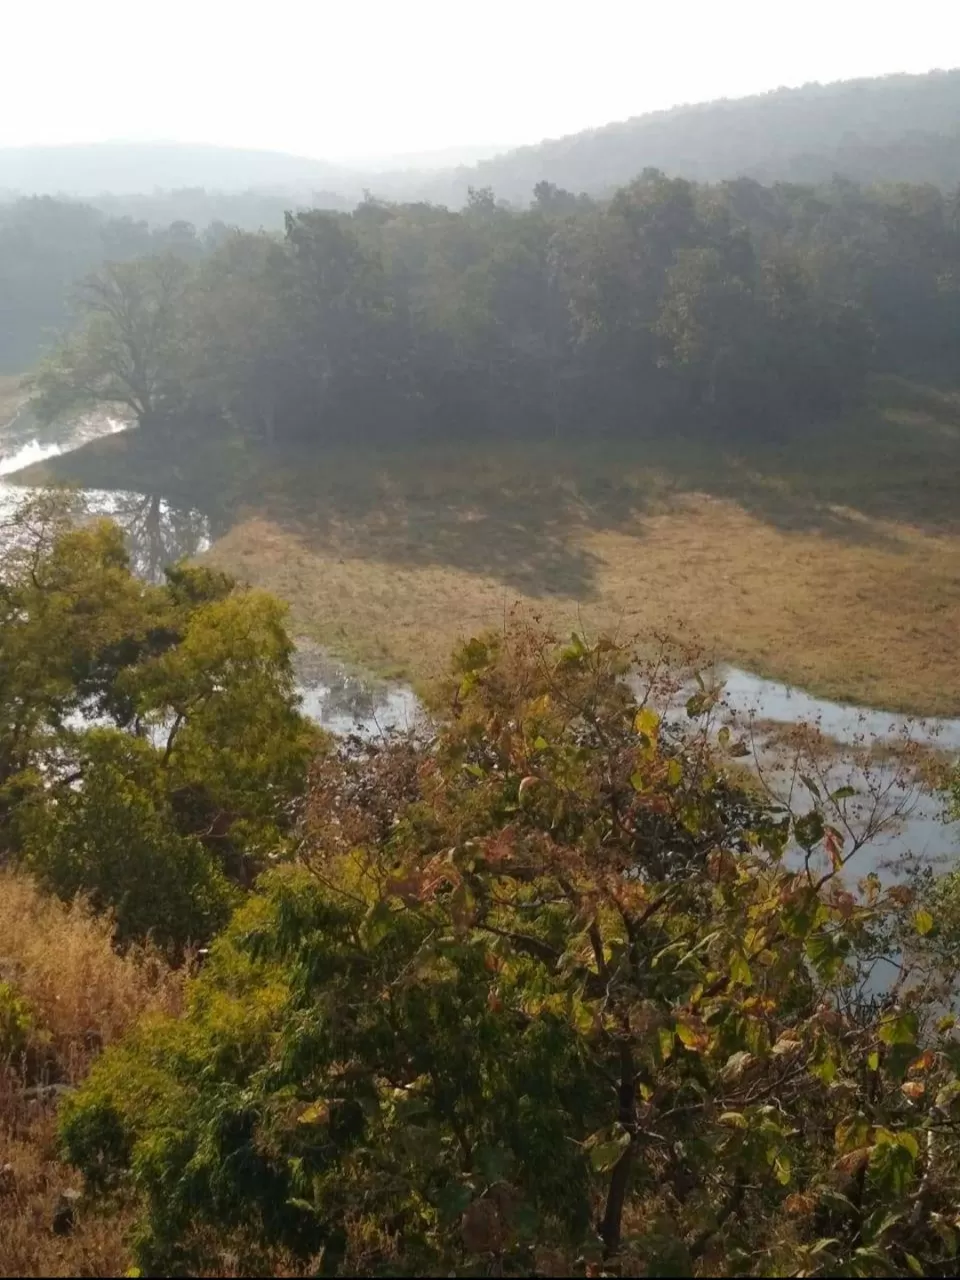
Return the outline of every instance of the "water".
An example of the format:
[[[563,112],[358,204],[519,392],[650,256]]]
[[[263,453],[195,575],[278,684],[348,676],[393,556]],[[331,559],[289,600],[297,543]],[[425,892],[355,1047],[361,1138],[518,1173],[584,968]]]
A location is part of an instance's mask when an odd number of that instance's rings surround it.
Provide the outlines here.
[[[83,506],[88,513],[111,516],[125,529],[134,570],[149,581],[161,581],[164,567],[177,560],[199,554],[210,546],[209,521],[200,512],[172,505],[160,494],[89,489],[82,491]],[[99,413],[85,415],[64,426],[41,427],[22,409],[13,422],[0,431],[0,477],[11,474],[31,465],[73,450],[96,439],[128,429],[129,424],[120,418]],[[0,478],[0,526],[10,516],[28,492],[24,487],[5,483]]]
[[[319,648],[301,642],[295,660],[295,669],[304,713],[330,732],[340,736],[355,734],[362,737],[375,738],[394,730],[404,731],[415,728],[420,717],[420,705],[412,689],[405,685],[373,680],[350,671]]]
[[[893,713],[835,703],[734,667],[719,672],[724,689],[721,717],[742,729],[756,726],[757,763],[776,790],[789,796],[799,809],[811,802],[796,782],[785,751],[769,746],[769,725],[812,724],[841,747],[821,766],[826,787],[854,786],[859,796],[848,803],[852,827],[883,809],[887,815],[885,830],[855,856],[851,876],[877,870],[885,880],[897,875],[905,856],[947,865],[957,858],[957,829],[943,824],[939,800],[919,793],[894,757],[864,766],[863,753],[876,744],[909,742],[951,751],[960,750],[960,719],[915,720]],[[409,686],[376,681],[351,672],[318,648],[302,644],[295,662],[304,713],[335,734],[374,737],[391,730],[414,728],[420,708]],[[158,580],[166,563],[201,553],[210,543],[209,525],[202,513],[172,506],[161,495],[88,490],[83,493],[88,510],[116,517],[126,530],[135,570],[149,580]],[[93,439],[125,429],[125,422],[102,415],[88,415],[61,429],[41,429],[24,412],[0,434],[0,476],[77,447]],[[0,482],[0,520],[23,497],[24,489]]]
[[[801,690],[776,681],[763,678],[734,667],[725,667],[721,673],[724,704],[733,714],[781,724],[802,722],[817,726],[823,734],[837,742],[849,745],[903,740],[951,751],[960,750],[960,719],[937,718],[917,719],[895,713],[842,704],[815,697]]]

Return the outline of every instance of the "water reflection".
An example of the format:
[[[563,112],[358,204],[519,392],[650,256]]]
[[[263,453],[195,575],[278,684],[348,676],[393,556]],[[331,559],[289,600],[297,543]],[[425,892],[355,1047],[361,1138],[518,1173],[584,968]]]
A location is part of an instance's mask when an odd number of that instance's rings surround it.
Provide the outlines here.
[[[385,682],[357,675],[333,659],[320,648],[301,642],[295,658],[295,670],[304,713],[329,731],[339,736],[354,734],[370,739],[396,730],[403,731],[415,728],[420,718],[420,705],[412,689],[402,684]]]
[[[88,489],[79,492],[80,509],[88,515],[106,515],[116,520],[125,532],[134,572],[148,581],[161,581],[166,565],[200,554],[210,546],[209,520],[201,512],[172,504],[158,493]],[[85,415],[66,426],[41,427],[22,411],[0,436],[0,477],[12,474],[26,467],[70,451],[93,440],[128,429],[128,424],[120,419],[102,414]],[[30,490],[0,480],[0,522],[9,518]]]

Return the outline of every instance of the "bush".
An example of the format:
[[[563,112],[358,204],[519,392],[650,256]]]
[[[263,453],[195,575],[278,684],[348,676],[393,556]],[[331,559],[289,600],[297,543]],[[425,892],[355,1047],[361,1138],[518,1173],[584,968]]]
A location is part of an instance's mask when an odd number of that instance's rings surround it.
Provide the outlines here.
[[[14,1009],[15,1053],[9,1063],[0,1055],[0,1270],[9,1275],[119,1275],[130,1266],[129,1234],[132,1216],[128,1207],[111,1200],[100,1206],[82,1204],[74,1231],[67,1237],[52,1233],[52,1215],[60,1192],[76,1189],[77,1174],[57,1160],[56,1107],[62,1091],[81,1082],[103,1046],[114,1042],[144,1014],[177,1011],[185,975],[172,972],[157,953],[130,949],[122,956],[113,948],[111,920],[95,917],[83,902],[65,903],[40,891],[33,879],[8,869],[0,871],[0,1000],[0,1022]]]
[[[132,574],[120,529],[104,520],[78,530],[56,498],[46,494],[18,512],[0,568],[0,665],[9,678],[0,683],[0,852],[19,860],[66,900],[82,891],[98,910],[111,911],[122,943],[152,938],[176,955],[208,938],[223,924],[236,897],[230,883],[247,888],[269,856],[285,852],[294,808],[304,789],[307,765],[321,737],[298,713],[283,608],[269,597],[235,590],[231,579],[206,569],[172,568],[163,587],[143,584]]]
[[[28,1003],[18,994],[11,984],[5,981],[0,981],[0,1064],[19,1059],[24,1054],[33,1025],[33,1020]]]

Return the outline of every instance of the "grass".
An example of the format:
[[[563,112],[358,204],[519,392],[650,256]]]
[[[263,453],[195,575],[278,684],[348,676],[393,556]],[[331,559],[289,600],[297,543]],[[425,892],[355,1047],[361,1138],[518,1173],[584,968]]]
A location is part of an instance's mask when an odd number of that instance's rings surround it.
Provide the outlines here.
[[[183,980],[155,956],[119,955],[113,950],[111,921],[90,914],[81,903],[67,905],[42,893],[27,876],[0,869],[0,977],[25,1002],[31,1021],[24,1044],[14,1053],[0,1045],[0,1274],[24,1276],[119,1275],[131,1264],[128,1237],[133,1211],[120,1203],[98,1213],[79,1201],[75,1230],[64,1236],[52,1231],[54,1209],[62,1192],[80,1189],[78,1176],[58,1160],[56,1138],[56,1090],[44,1089],[51,1083],[68,1088],[83,1078],[102,1047],[116,1039],[143,1014],[154,1010],[175,1011],[180,1003]]]
[[[159,490],[176,502],[207,511],[216,537],[209,559],[289,601],[295,630],[377,670],[426,682],[443,666],[456,640],[500,622],[515,603],[564,629],[674,630],[710,654],[834,698],[920,714],[960,714],[960,690],[955,681],[955,643],[960,616],[960,398],[888,379],[875,382],[871,404],[844,422],[813,425],[803,435],[767,433],[749,440],[643,434],[632,440],[507,441],[261,452],[201,439],[177,453],[167,442],[120,435],[23,474],[33,480],[68,479],[84,484]]]

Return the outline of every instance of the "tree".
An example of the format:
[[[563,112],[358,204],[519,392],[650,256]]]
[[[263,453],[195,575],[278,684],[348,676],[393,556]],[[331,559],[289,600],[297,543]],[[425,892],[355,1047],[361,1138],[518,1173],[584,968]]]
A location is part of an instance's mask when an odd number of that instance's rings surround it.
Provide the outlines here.
[[[870,1274],[947,1268],[957,1242],[951,1218],[960,1174],[952,1117],[960,1060],[949,1027],[906,976],[881,1003],[858,996],[887,924],[910,921],[908,892],[869,884],[861,897],[843,887],[842,870],[858,846],[840,794],[826,797],[810,779],[811,809],[780,810],[737,782],[738,741],[713,726],[708,688],[687,700],[688,729],[665,711],[678,686],[661,662],[648,667],[636,693],[621,679],[635,656],[607,639],[556,645],[534,632],[467,644],[446,697],[453,711],[433,741],[326,759],[318,769],[303,826],[300,863],[271,873],[214,946],[181,1019],[149,1024],[103,1059],[63,1112],[64,1147],[95,1188],[132,1184],[144,1208],[140,1264],[152,1270],[198,1270],[226,1248],[247,1268],[271,1269],[281,1256],[328,1274],[570,1271],[575,1266],[627,1274]],[[909,928],[918,940],[933,924],[919,913]]]
[[[154,426],[183,404],[182,365],[183,350],[182,305],[190,270],[181,258],[170,254],[123,263],[109,263],[82,283],[77,304],[84,321],[77,333],[67,339],[31,380],[35,395],[33,407],[40,416],[50,420],[78,407],[119,405],[133,414],[139,426]]]
[[[174,951],[208,937],[223,923],[235,896],[229,885],[248,886],[269,857],[284,849],[317,735],[298,714],[290,661],[292,649],[279,604],[268,597],[237,591],[229,578],[206,569],[171,568],[162,587],[144,584],[132,576],[120,529],[106,521],[75,529],[54,499],[42,498],[19,513],[16,540],[0,568],[0,855],[25,864],[51,889],[68,899],[84,891],[98,909],[113,910],[120,942],[152,935]]]

